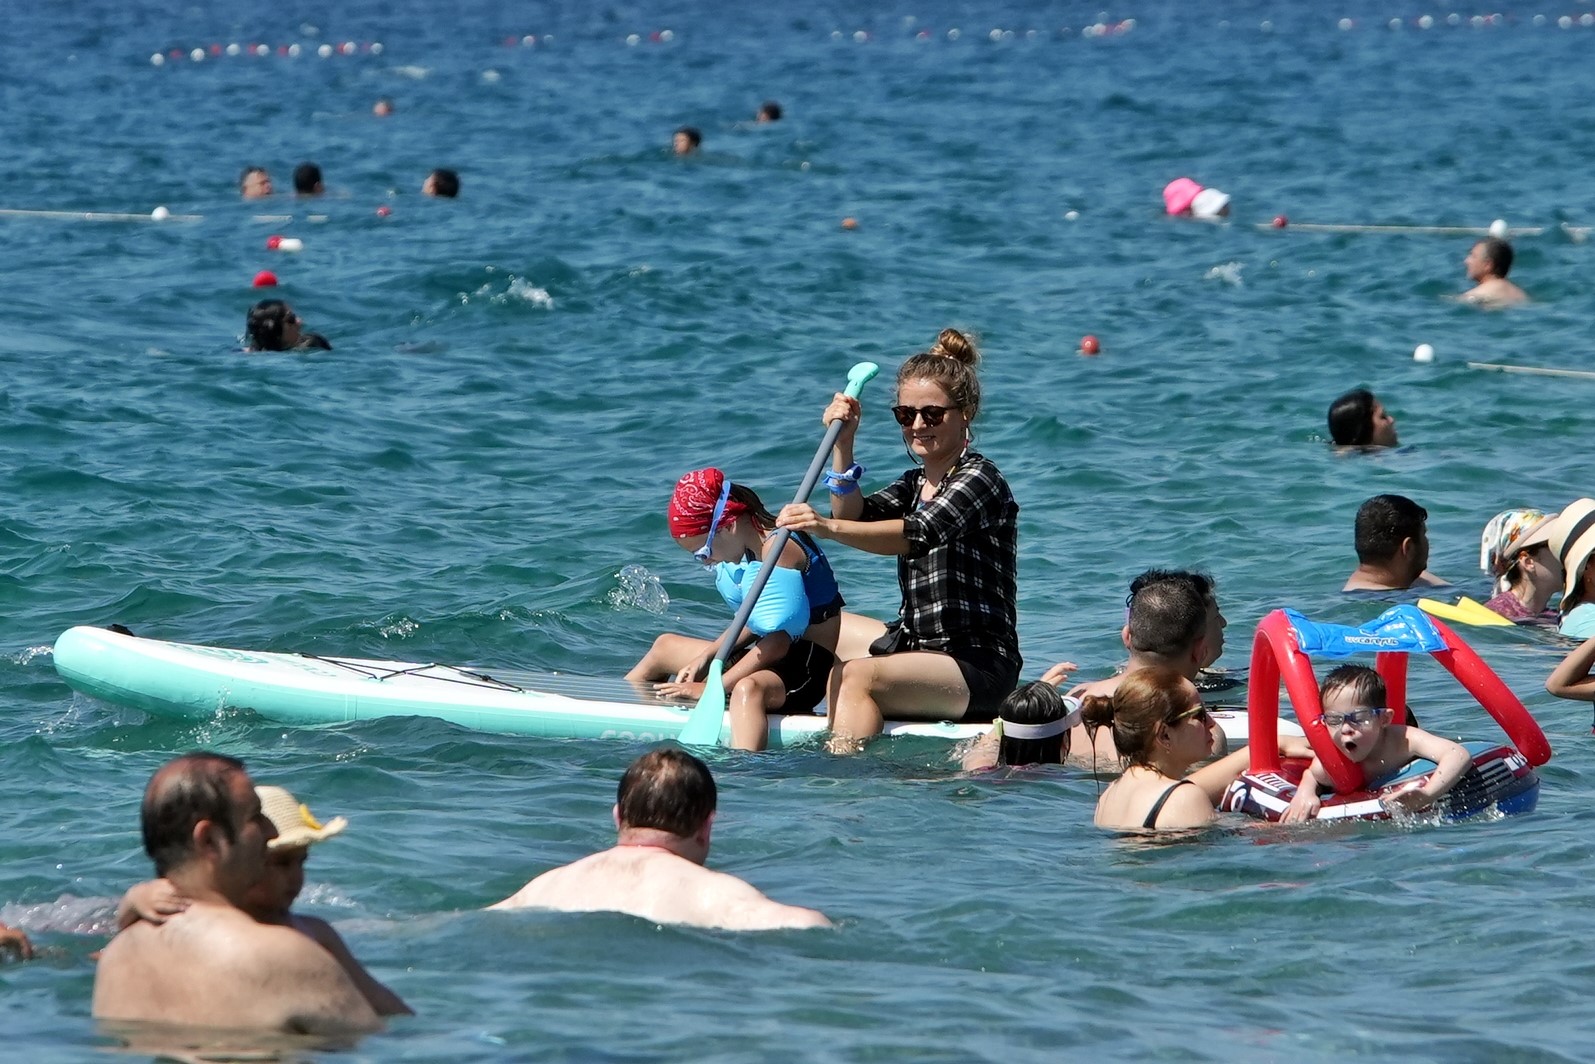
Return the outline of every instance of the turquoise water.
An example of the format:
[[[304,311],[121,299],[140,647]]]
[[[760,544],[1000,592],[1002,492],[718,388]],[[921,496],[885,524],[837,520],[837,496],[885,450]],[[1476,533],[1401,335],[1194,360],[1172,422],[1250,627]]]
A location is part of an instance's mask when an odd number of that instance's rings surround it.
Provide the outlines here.
[[[116,894],[148,871],[136,831],[138,792],[156,764],[195,745],[224,749],[353,827],[313,856],[304,907],[336,922],[362,958],[420,1012],[351,1054],[375,1060],[932,1059],[1579,1060],[1595,1035],[1580,992],[1590,970],[1589,711],[1540,690],[1560,648],[1513,632],[1479,632],[1475,645],[1537,714],[1555,746],[1538,813],[1506,822],[1225,833],[1191,846],[1126,845],[1090,827],[1096,783],[1073,775],[957,777],[939,747],[903,741],[847,761],[809,751],[714,760],[723,793],[713,863],[840,920],[838,933],[737,936],[649,926],[627,918],[478,914],[536,873],[605,845],[614,780],[639,747],[484,736],[419,719],[289,731],[243,715],[180,726],[75,696],[55,677],[47,648],[65,627],[119,621],[148,636],[237,646],[617,674],[665,627],[709,634],[724,618],[703,575],[665,536],[662,507],[680,472],[713,461],[777,499],[793,490],[821,432],[817,414],[858,358],[893,365],[951,323],[980,333],[987,358],[979,446],[1007,472],[1022,508],[1020,632],[1030,675],[1066,656],[1097,676],[1115,666],[1124,586],[1150,564],[1211,569],[1231,623],[1225,665],[1244,666],[1255,620],[1277,605],[1355,623],[1377,607],[1340,600],[1356,505],[1378,491],[1409,493],[1430,509],[1434,570],[1483,598],[1476,536],[1496,510],[1586,494],[1587,383],[1470,372],[1467,360],[1588,369],[1591,249],[1561,233],[1519,240],[1515,274],[1536,304],[1493,316],[1453,304],[1469,237],[1330,235],[1254,229],[1282,212],[1297,222],[1550,226],[1595,222],[1581,163],[1595,147],[1593,29],[1557,29],[1558,9],[1515,8],[1500,25],[1418,28],[1423,10],[1364,5],[886,5],[867,15],[812,2],[754,14],[691,0],[655,7],[284,3],[274,7],[89,1],[16,12],[0,53],[1,208],[201,215],[191,224],[0,218],[6,298],[0,428],[0,919],[32,932],[45,959],[0,970],[0,1020],[20,1060],[82,1060],[99,1039],[88,1017],[92,966]],[[306,357],[243,357],[236,343],[260,268],[335,351]],[[1364,383],[1398,416],[1404,449],[1377,457],[1335,458],[1321,440],[1328,401]],[[383,43],[351,56],[148,62],[151,53],[236,42],[344,42]],[[1438,668],[1418,667],[1412,691],[1426,723],[1455,734],[1496,734]],[[1165,222],[1158,190],[1185,172],[1236,196],[1232,225]],[[305,157],[326,171],[327,200],[237,203],[237,171],[266,164],[281,189]],[[883,381],[869,393],[859,452],[877,484],[905,465]],[[878,616],[896,609],[891,564],[837,549],[833,560],[853,606]],[[437,164],[462,171],[462,198],[430,202],[415,191]],[[705,129],[701,158],[668,157],[669,131],[688,121]],[[779,126],[745,126],[766,96],[788,108]],[[1137,21],[1122,35],[1081,38],[1098,19]],[[300,256],[265,251],[271,233],[301,237]],[[1074,354],[1085,333],[1102,338],[1101,358]]]

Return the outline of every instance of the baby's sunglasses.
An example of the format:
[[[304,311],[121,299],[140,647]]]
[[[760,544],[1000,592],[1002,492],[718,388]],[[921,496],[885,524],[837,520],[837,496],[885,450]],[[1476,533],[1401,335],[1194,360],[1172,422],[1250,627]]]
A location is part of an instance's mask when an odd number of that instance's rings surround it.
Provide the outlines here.
[[[1341,713],[1327,712],[1322,715],[1322,719],[1325,725],[1330,728],[1337,728],[1345,724],[1350,724],[1355,727],[1360,727],[1381,717],[1387,710],[1383,707],[1364,707]]]

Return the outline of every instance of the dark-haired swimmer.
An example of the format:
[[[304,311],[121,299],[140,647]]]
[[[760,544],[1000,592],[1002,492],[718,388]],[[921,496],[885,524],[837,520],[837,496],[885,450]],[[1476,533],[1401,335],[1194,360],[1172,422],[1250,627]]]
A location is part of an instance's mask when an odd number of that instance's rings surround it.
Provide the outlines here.
[[[702,141],[701,133],[697,128],[689,126],[684,126],[677,129],[673,135],[672,150],[677,156],[692,154],[700,149]]]
[[[1069,753],[1071,730],[1080,724],[1079,702],[1062,694],[1052,681],[1038,680],[1018,687],[1004,700],[991,730],[972,745],[961,758],[964,771],[975,771],[1000,766],[1020,766],[1036,764],[1062,764]]]
[[[457,198],[460,187],[460,178],[455,170],[444,168],[439,168],[431,172],[424,182],[421,190],[424,195],[445,198]]]
[[[619,837],[614,847],[535,877],[514,895],[488,908],[495,910],[540,909],[573,912],[621,912],[654,922],[736,930],[763,930],[831,927],[831,922],[819,911],[775,902],[741,879],[705,868],[717,802],[716,786],[707,765],[688,753],[668,747],[651,750],[632,763],[621,780],[612,813]]]
[[[1406,590],[1419,583],[1431,586],[1448,586],[1445,581],[1428,572],[1429,544],[1426,527],[1427,511],[1412,500],[1401,495],[1385,494],[1367,499],[1358,510],[1355,521],[1355,547],[1359,562],[1341,591],[1389,591]]]
[[[267,351],[275,352],[312,349],[329,350],[333,347],[321,334],[303,332],[301,319],[286,302],[276,299],[259,301],[249,310],[246,322],[246,350],[254,352]]]
[[[898,616],[870,647],[870,656],[845,661],[832,673],[829,701],[832,751],[848,753],[882,730],[884,717],[926,720],[981,721],[993,719],[1002,700],[1016,687],[1022,663],[1016,634],[1017,503],[997,466],[972,448],[970,429],[981,408],[977,349],[963,333],[947,328],[929,351],[912,356],[899,368],[894,413],[910,455],[919,463],[891,484],[865,497],[857,487],[863,470],[854,463],[853,448],[861,410],[858,400],[839,393],[821,416],[825,424],[842,421],[828,478],[832,517],[823,518],[807,504],[790,504],[778,514],[778,525],[842,543],[867,552],[896,558],[902,601]]]
[[[1121,674],[1077,686],[1068,692],[1073,698],[1112,697],[1125,676],[1137,669],[1152,667],[1169,668],[1194,681],[1200,671],[1216,662],[1223,652],[1227,621],[1217,601],[1212,577],[1198,572],[1152,569],[1139,574],[1131,583],[1126,602],[1126,619],[1120,634],[1130,659]],[[1078,757],[1094,764],[1110,764],[1121,755],[1113,741],[1111,729],[1089,729],[1077,726],[1072,741]],[[1075,667],[1071,662],[1049,668],[1042,679],[1060,686]]]
[[[1370,390],[1356,389],[1337,398],[1330,406],[1327,417],[1328,429],[1334,445],[1341,447],[1393,447],[1398,445],[1396,422]]]
[[[302,196],[319,196],[325,192],[321,170],[318,165],[311,162],[305,162],[296,167],[293,173],[293,181],[296,194]]]
[[[757,112],[756,119],[757,123],[767,123],[779,121],[783,117],[782,107],[778,102],[771,100],[763,103]]]
[[[1514,254],[1511,245],[1505,240],[1492,237],[1474,244],[1463,263],[1469,279],[1475,282],[1475,287],[1458,297],[1463,301],[1486,307],[1501,307],[1528,302],[1528,295],[1515,284],[1506,279],[1513,262]]]

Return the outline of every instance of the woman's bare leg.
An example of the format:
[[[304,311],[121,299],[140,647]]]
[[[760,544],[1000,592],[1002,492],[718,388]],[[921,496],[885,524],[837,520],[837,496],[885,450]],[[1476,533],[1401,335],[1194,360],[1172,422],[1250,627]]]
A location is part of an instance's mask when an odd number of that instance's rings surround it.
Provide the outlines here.
[[[881,732],[885,717],[916,720],[960,720],[967,710],[970,694],[956,661],[946,654],[916,651],[849,660],[833,670],[830,724],[832,735],[827,747],[834,753],[856,753],[865,739]]]

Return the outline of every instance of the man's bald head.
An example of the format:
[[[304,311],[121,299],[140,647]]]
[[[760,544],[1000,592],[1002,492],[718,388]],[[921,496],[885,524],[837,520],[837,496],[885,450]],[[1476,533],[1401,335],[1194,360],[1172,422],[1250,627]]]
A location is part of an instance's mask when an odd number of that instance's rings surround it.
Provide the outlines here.
[[[234,826],[237,816],[232,780],[239,774],[248,775],[244,764],[235,758],[202,750],[180,756],[157,770],[146,787],[141,809],[141,823],[144,847],[154,863],[156,876],[165,876],[172,869],[181,867],[194,856],[194,828],[202,819],[215,823],[229,842],[235,841]]]

